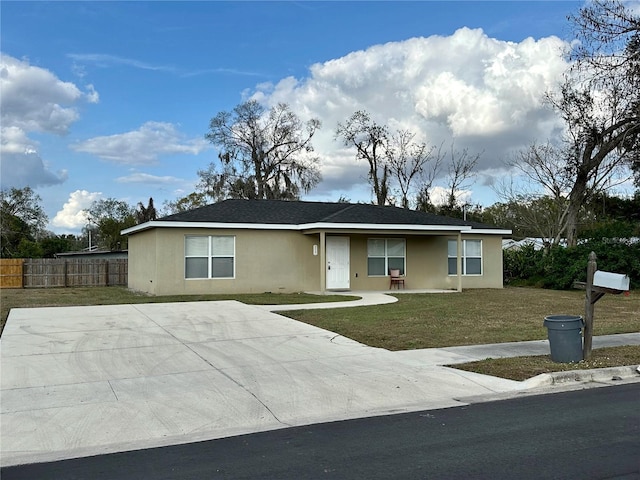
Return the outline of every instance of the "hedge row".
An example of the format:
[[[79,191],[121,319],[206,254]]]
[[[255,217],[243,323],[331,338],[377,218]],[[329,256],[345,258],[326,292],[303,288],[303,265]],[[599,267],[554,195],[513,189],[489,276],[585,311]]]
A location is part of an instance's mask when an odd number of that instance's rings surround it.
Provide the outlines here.
[[[547,253],[543,250],[536,250],[531,246],[526,246],[518,250],[504,250],[505,282],[510,284],[531,285],[553,289],[571,289],[575,281],[585,282],[589,253],[596,252],[598,270],[624,274],[629,275],[632,289],[640,288],[640,242],[631,243],[627,240],[603,239],[601,240],[590,240],[575,247],[567,248],[558,246],[552,247]]]

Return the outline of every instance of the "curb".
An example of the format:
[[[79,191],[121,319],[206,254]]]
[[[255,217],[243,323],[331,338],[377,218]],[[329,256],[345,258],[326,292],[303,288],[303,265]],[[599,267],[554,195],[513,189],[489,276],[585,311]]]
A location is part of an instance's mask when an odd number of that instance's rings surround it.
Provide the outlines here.
[[[552,385],[563,384],[571,382],[581,383],[598,382],[606,382],[636,379],[640,380],[640,366],[626,366],[586,370],[576,370],[548,373],[541,374],[524,381],[522,383],[525,388],[533,388]]]

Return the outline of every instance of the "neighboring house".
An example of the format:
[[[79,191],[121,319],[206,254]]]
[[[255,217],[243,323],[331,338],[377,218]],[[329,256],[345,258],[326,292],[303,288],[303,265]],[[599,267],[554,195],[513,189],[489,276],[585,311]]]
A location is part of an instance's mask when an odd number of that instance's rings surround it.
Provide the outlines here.
[[[121,232],[129,236],[129,288],[159,295],[172,294],[286,292],[340,290],[384,291],[389,289],[389,268],[400,268],[407,289],[503,288],[502,238],[511,235],[511,231],[472,222],[394,207],[360,204],[262,200],[227,200],[135,226]]]
[[[503,240],[503,250],[520,250],[521,248],[530,246],[536,251],[544,249],[546,245],[551,245],[553,241],[552,239],[536,238],[528,237],[521,240],[515,240],[511,239],[507,240]],[[566,248],[566,239],[560,239],[559,245]]]
[[[94,250],[84,250],[80,251],[59,253],[55,254],[55,258],[62,258],[85,259],[89,258],[92,259],[128,259],[128,250],[116,250],[112,251],[106,250],[100,250],[96,249]]]
[[[534,250],[538,251],[544,249],[546,244],[551,246],[552,240],[550,239],[528,237],[521,240],[505,239],[502,246],[504,250],[518,250],[526,246],[532,246]],[[632,237],[628,238],[603,238],[602,241],[610,241],[622,243],[629,245],[632,245],[640,241],[640,238],[636,237]],[[566,239],[562,238],[558,244],[560,247],[566,247],[567,245]],[[590,241],[587,239],[578,239],[578,245]]]

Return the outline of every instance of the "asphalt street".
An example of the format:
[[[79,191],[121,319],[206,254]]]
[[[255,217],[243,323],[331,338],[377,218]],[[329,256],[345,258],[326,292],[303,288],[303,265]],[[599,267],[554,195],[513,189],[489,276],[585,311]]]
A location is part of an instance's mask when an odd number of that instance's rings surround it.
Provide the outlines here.
[[[640,383],[622,385],[523,397],[457,407],[312,425],[187,444],[6,468],[1,470],[2,480],[25,479],[95,479],[139,480],[144,479],[326,479],[516,479],[640,479]]]

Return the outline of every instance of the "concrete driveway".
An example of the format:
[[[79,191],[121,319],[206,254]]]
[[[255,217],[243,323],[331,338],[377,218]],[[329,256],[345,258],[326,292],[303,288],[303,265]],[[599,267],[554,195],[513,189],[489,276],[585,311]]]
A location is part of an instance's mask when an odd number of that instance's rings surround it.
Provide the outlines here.
[[[19,309],[12,310],[0,341],[1,357],[1,459],[5,466],[203,440],[311,423],[461,405],[461,398],[519,389],[520,383],[437,366],[450,361],[460,361],[464,356],[445,351],[392,352],[366,346],[330,332],[272,313],[263,308],[232,301]]]

